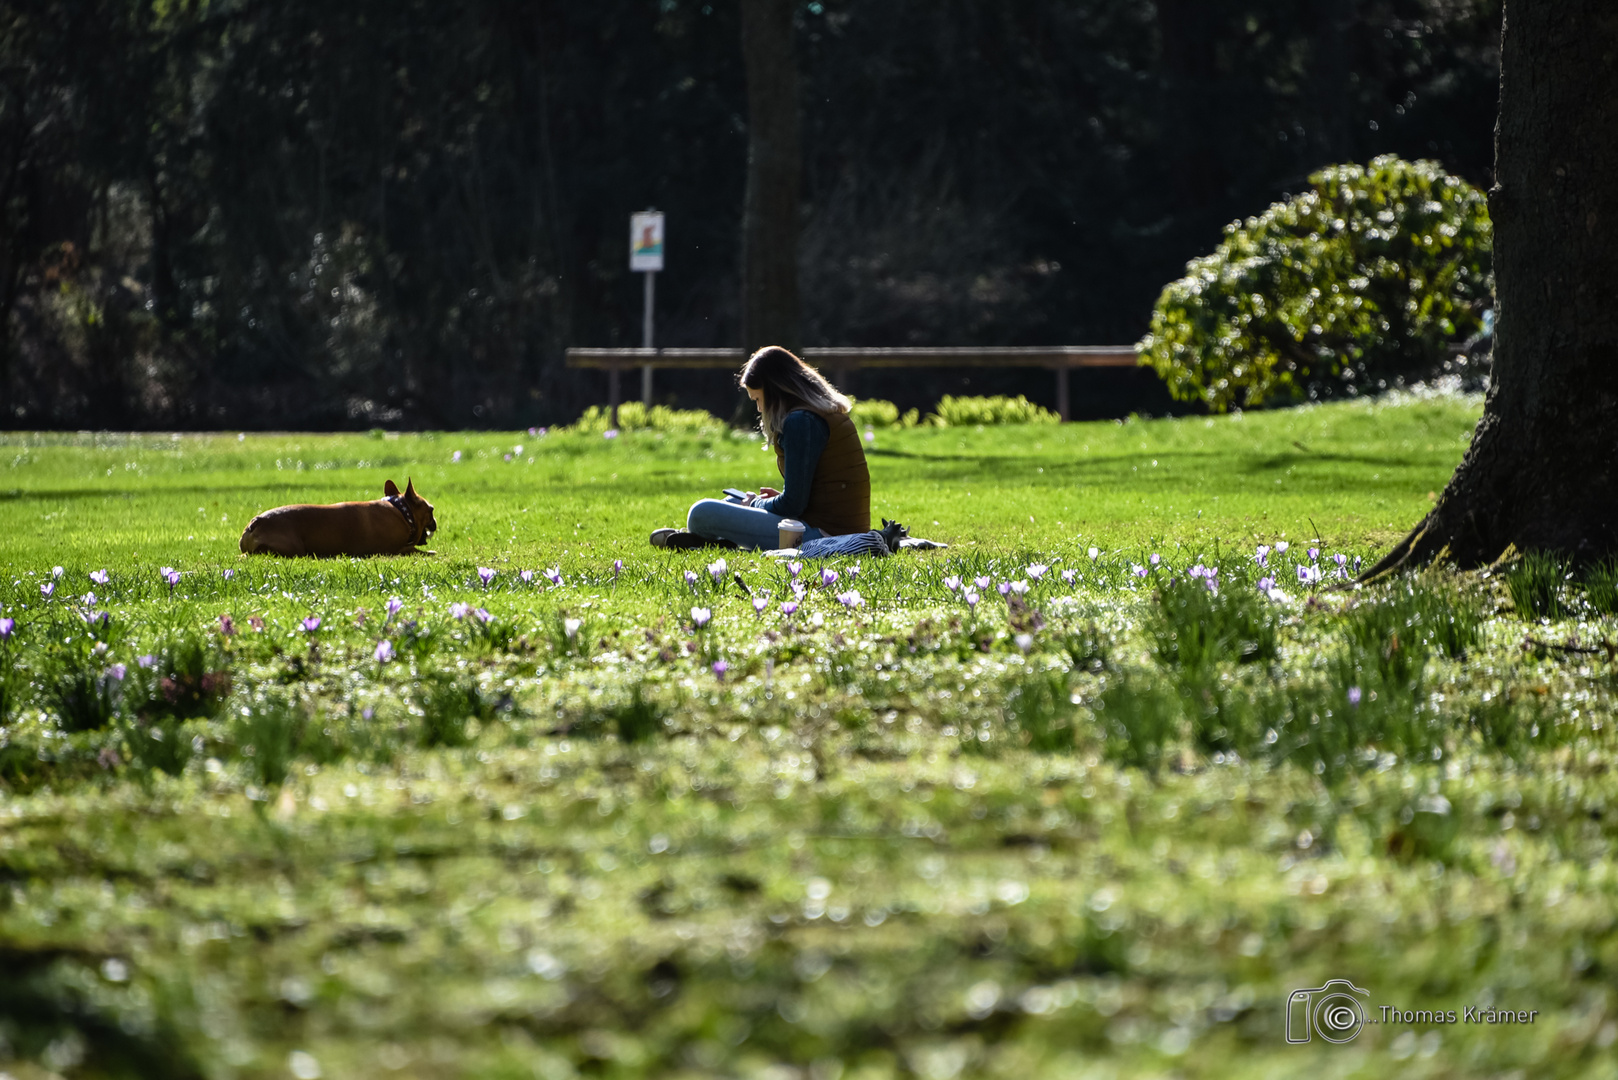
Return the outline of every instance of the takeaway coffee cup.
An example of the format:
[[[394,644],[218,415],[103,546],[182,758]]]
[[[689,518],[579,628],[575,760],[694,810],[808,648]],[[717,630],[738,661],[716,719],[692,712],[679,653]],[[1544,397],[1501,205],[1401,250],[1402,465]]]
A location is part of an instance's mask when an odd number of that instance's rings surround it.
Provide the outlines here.
[[[794,519],[784,518],[778,524],[778,547],[784,549],[798,547],[807,527],[803,522]]]

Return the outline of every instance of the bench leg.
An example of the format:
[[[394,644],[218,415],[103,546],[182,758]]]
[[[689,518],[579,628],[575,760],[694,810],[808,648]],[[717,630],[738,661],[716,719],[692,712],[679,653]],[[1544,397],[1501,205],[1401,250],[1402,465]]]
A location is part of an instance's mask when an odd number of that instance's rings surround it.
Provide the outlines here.
[[[1070,372],[1067,367],[1057,367],[1056,374],[1057,410],[1062,422],[1067,422],[1071,421],[1069,390],[1069,380]]]

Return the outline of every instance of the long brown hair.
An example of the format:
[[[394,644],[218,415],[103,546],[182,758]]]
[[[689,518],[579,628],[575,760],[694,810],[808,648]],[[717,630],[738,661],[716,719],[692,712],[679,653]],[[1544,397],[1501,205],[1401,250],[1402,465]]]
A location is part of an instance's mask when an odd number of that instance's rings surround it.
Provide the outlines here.
[[[767,441],[773,443],[779,439],[783,422],[787,414],[796,409],[805,408],[822,412],[849,412],[852,403],[819,373],[788,350],[778,346],[767,346],[756,351],[745,364],[738,377],[739,385],[745,389],[763,390],[763,405],[759,427]]]

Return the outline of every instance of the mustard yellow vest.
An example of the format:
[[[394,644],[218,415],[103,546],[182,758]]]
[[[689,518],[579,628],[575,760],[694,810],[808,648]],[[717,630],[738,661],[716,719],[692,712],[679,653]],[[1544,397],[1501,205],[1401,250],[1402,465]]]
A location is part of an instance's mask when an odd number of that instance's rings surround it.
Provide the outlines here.
[[[870,475],[857,429],[848,415],[840,412],[809,409],[828,423],[830,436],[815,469],[808,504],[800,516],[805,524],[820,529],[825,535],[840,535],[870,531]],[[778,469],[784,477],[784,454],[778,443],[775,448]]]

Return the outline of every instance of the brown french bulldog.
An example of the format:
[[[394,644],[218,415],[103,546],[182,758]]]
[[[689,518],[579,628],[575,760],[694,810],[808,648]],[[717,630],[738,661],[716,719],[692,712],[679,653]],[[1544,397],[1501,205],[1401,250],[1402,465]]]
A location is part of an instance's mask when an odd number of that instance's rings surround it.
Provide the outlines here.
[[[291,557],[302,556],[330,557],[420,553],[434,554],[419,548],[436,529],[433,506],[416,493],[410,480],[402,495],[393,481],[385,482],[385,497],[375,501],[317,505],[300,504],[280,507],[260,513],[251,520],[240,538],[240,550],[245,554],[268,553]]]

